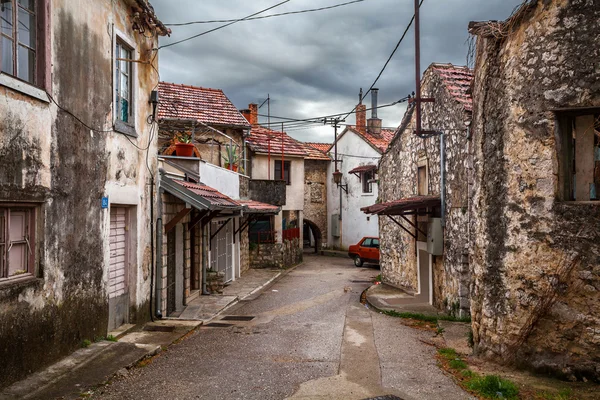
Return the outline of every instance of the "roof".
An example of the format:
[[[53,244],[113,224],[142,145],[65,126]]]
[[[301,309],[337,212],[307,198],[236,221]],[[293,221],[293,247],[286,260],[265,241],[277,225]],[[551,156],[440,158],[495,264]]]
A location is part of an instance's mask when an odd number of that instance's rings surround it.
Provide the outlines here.
[[[250,135],[246,138],[246,142],[251,150],[255,152],[267,154],[269,152],[274,155],[282,153],[282,138],[283,140],[283,152],[289,156],[294,156],[307,157],[308,155],[304,144],[292,138],[284,132],[276,131],[259,126],[251,128]]]
[[[216,189],[210,187],[203,184],[198,184],[180,180],[172,180],[176,183],[184,187],[192,192],[208,201],[212,206],[216,206],[220,208],[227,208],[238,209],[240,208],[240,204],[234,200],[216,190]]]
[[[504,21],[488,20],[490,21],[471,21],[468,25],[468,30],[470,34],[486,37],[493,37],[499,39],[507,36],[518,26],[525,20],[529,12],[535,10],[539,0],[525,0],[518,7],[514,9],[511,15]]]
[[[238,203],[242,205],[245,213],[250,214],[277,214],[280,212],[281,208],[277,206],[252,200],[238,200]]]
[[[302,143],[307,154],[307,159],[318,160],[331,161],[331,158],[327,155],[327,151],[322,150],[310,143],[302,142]],[[322,149],[327,145],[327,149],[332,146],[330,144],[318,143]]]
[[[430,68],[436,74],[440,77],[445,88],[454,99],[464,106],[465,110],[472,111],[472,98],[469,89],[473,79],[473,70],[465,66],[455,66],[451,64],[432,64]]]
[[[250,124],[227,97],[222,90],[163,82],[159,82],[159,99],[158,120],[175,119],[183,119],[200,121],[207,124],[250,128]]]
[[[134,9],[141,14],[145,18],[140,18],[136,20],[144,24],[147,28],[151,29],[155,27],[157,29],[157,33],[162,36],[170,36],[172,30],[168,28],[157,18],[154,9],[148,0],[129,0]]]
[[[386,151],[395,135],[395,130],[386,129],[382,129],[380,135],[374,135],[368,132],[362,133],[357,130],[355,126],[349,125],[343,133],[344,135],[347,131],[351,131],[359,136],[373,147],[379,152],[382,153]],[[342,135],[340,135],[339,140]]]
[[[361,208],[361,211],[368,214],[389,215],[401,215],[408,211],[417,210],[423,208],[438,207],[442,204],[439,196],[415,196],[413,197],[405,198],[384,203],[377,203],[370,206]]]
[[[369,165],[363,165],[355,168],[349,171],[349,173],[355,174],[356,173],[366,172],[370,171],[377,170],[377,166],[372,164],[367,164]]]
[[[318,150],[326,154],[328,153],[332,145],[331,143],[326,143],[308,142],[304,142],[305,144]]]

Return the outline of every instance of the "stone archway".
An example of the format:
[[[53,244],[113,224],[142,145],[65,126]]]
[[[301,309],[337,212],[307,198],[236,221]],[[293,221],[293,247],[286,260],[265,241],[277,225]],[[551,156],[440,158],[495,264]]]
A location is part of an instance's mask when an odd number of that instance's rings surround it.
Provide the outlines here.
[[[308,232],[312,233],[312,237],[314,238],[315,246],[315,253],[318,253],[320,248],[321,248],[322,242],[322,234],[320,229],[317,224],[307,219],[303,219],[304,227],[304,232]]]

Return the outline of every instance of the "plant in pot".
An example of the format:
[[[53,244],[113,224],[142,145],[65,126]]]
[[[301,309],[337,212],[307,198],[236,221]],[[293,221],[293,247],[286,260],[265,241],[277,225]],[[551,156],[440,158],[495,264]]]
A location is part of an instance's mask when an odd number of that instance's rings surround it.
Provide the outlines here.
[[[225,153],[222,157],[225,164],[225,168],[237,172],[238,170],[238,163],[239,159],[238,155],[238,151],[239,145],[225,145]]]
[[[176,135],[175,138],[176,155],[184,157],[190,157],[194,155],[194,144],[190,142],[192,142],[192,137],[190,133],[183,132]]]

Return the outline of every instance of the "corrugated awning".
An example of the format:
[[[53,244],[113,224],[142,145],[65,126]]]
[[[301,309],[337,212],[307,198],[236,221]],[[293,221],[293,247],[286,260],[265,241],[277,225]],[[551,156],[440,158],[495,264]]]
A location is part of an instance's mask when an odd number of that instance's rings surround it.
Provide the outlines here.
[[[425,212],[427,208],[440,207],[441,205],[441,201],[439,196],[415,196],[413,197],[400,199],[384,203],[379,203],[366,207],[361,208],[361,211],[368,214],[387,215],[403,215],[409,213],[417,213],[421,210]]]
[[[238,202],[219,192],[215,189],[202,184],[197,184],[167,177],[162,174],[160,184],[161,188],[183,201],[189,204],[198,210],[225,211],[237,211],[242,210],[242,206]]]
[[[281,209],[279,206],[273,205],[252,200],[239,200],[239,202],[243,207],[244,214],[252,214],[271,215],[275,215],[279,213]]]
[[[355,174],[360,173],[372,171],[377,170],[377,166],[372,164],[368,164],[370,165],[365,165],[357,167],[349,171],[349,173]]]

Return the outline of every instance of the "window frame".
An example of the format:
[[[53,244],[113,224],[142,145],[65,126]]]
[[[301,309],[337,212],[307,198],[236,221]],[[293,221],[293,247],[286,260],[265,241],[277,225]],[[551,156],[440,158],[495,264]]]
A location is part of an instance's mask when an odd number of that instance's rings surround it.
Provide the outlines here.
[[[288,160],[274,160],[274,176],[275,180],[281,180],[281,165],[282,161],[283,161],[283,165],[284,171],[283,170],[284,178],[283,180],[286,182],[286,185],[290,185],[292,184],[291,179],[291,161]],[[279,166],[279,172],[277,168],[277,167]],[[287,172],[287,177],[286,175]]]
[[[130,97],[129,104],[129,115],[127,123],[120,118],[120,97],[118,92],[121,74],[118,64],[123,62],[117,59],[121,58],[120,53],[120,47],[130,51],[131,59],[135,59],[135,55],[137,50],[135,42],[129,37],[122,32],[115,28],[113,38],[112,78],[113,100],[113,128],[118,132],[134,137],[138,137],[136,128],[137,126],[136,120],[137,118],[136,109],[138,97],[137,76],[137,66],[135,62],[125,62],[129,69],[129,93]],[[117,82],[117,75],[119,79]]]
[[[18,0],[9,0],[12,5],[17,5],[13,9],[13,24],[13,35],[10,39],[12,42],[13,55],[12,56],[13,73],[5,72],[0,69],[0,85],[4,86],[32,97],[36,98],[45,102],[50,102],[45,92],[50,92],[51,88],[50,47],[51,49],[50,30],[50,17],[49,0],[35,0],[33,13],[35,16],[35,39],[34,60],[32,70],[32,75],[30,80],[26,80],[20,77],[18,71],[18,49],[20,45],[18,34],[18,19],[19,9],[22,9],[29,13],[30,11],[18,4]],[[0,66],[1,62],[2,40],[0,39]],[[7,37],[7,35],[0,33],[0,37]],[[17,54],[13,52],[17,49]]]
[[[429,195],[429,172],[428,163],[426,158],[425,158],[418,161],[417,165],[416,178],[416,195],[421,196],[425,196]],[[424,182],[421,182],[420,172],[420,171],[424,171]],[[424,193],[421,193],[421,183],[423,184],[424,189]]]
[[[369,170],[371,171],[367,171],[361,172],[362,192],[364,194],[372,194],[373,192],[373,185],[370,181],[375,178],[374,177],[374,170]]]
[[[0,284],[16,280],[21,280],[24,278],[35,278],[37,269],[36,264],[36,257],[38,245],[36,231],[37,233],[38,207],[34,204],[12,203],[0,203],[0,215],[3,215],[5,220],[3,228],[4,232],[4,243],[2,243],[0,253]],[[9,276],[9,263],[10,235],[9,228],[10,218],[5,217],[10,215],[10,210],[27,211],[27,236],[26,240],[29,253],[27,256],[27,269],[22,273]],[[4,213],[8,210],[7,214]]]

